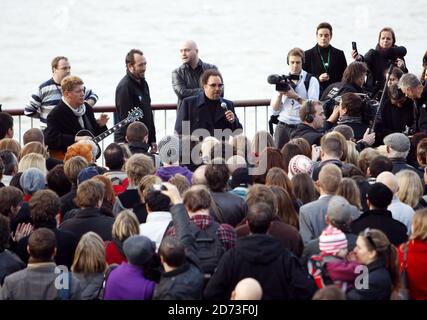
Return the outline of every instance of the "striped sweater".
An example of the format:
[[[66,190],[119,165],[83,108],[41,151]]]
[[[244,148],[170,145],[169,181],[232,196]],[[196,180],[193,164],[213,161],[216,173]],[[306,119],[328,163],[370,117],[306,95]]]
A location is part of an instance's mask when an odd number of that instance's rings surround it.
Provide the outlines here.
[[[48,114],[54,107],[60,103],[62,95],[60,85],[54,82],[53,77],[47,81],[43,83],[37,88],[36,93],[32,94],[29,102],[25,107],[24,111],[25,115],[36,118],[40,118],[41,123],[41,127],[46,127],[47,119]],[[92,90],[85,87],[85,100],[93,99],[96,103],[98,97]]]

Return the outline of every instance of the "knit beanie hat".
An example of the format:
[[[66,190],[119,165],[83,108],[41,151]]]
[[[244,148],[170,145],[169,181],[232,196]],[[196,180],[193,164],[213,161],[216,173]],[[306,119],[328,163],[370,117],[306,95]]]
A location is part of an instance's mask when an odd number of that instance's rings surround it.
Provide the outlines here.
[[[81,170],[77,178],[77,183],[78,185],[85,181],[90,179],[95,176],[99,175],[98,171],[94,168],[95,167],[90,166]]]
[[[19,182],[23,190],[26,195],[31,195],[37,191],[40,190],[44,189],[46,185],[45,177],[41,170],[37,168],[29,168],[24,171],[21,176]]]
[[[288,170],[288,175],[291,180],[294,175],[295,175],[299,173],[306,173],[311,176],[311,175],[313,171],[313,161],[306,156],[304,155],[296,155],[290,160]]]
[[[319,238],[319,247],[321,252],[327,254],[336,255],[339,251],[343,249],[347,249],[347,239],[344,233],[340,230],[330,225],[322,232]]]

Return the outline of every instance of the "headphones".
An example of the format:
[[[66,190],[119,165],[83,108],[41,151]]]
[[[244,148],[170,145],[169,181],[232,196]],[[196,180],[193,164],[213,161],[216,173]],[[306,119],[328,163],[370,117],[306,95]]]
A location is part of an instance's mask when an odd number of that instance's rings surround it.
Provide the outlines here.
[[[315,114],[314,103],[313,105],[313,100],[309,99],[307,101],[306,99],[305,106],[306,114],[304,118],[304,121],[308,122],[306,123],[311,123],[314,121],[314,117],[312,116]]]

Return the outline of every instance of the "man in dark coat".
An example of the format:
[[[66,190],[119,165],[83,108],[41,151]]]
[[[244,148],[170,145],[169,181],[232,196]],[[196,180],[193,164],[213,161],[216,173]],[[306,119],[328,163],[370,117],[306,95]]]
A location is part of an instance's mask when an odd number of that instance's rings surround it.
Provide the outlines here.
[[[125,60],[127,69],[126,74],[121,80],[116,88],[115,101],[118,117],[120,121],[127,118],[129,111],[134,108],[139,107],[143,112],[142,122],[147,126],[149,132],[148,139],[148,143],[151,147],[153,152],[157,150],[156,141],[156,133],[153,114],[151,106],[151,101],[149,89],[147,81],[145,79],[145,72],[147,63],[142,51],[136,49],[132,49],[128,53]],[[115,132],[115,142],[125,142],[125,137],[127,126],[127,124]]]
[[[203,91],[196,96],[185,98],[182,103],[181,107],[178,112],[175,127],[175,132],[180,135],[187,135],[194,134],[195,129],[204,129],[205,132],[197,132],[196,136],[201,136],[206,137],[207,135],[214,136],[214,129],[219,129],[223,130],[228,129],[233,130],[233,134],[236,129],[241,129],[242,127],[235,113],[233,104],[231,101],[221,98],[223,86],[223,79],[218,70],[210,69],[202,73],[201,82],[203,86]],[[230,135],[224,132],[225,137]]]
[[[291,133],[291,139],[300,137],[305,139],[310,145],[310,146],[314,144],[320,146],[320,140],[324,133],[322,129],[324,128],[325,118],[323,107],[319,101],[315,100],[306,100],[303,104],[299,112],[301,123],[297,125],[296,129]]]
[[[280,241],[267,234],[273,215],[271,207],[261,202],[251,207],[248,213],[248,225],[252,234],[237,240],[236,247],[224,253],[215,272],[208,283],[204,293],[205,299],[229,299],[234,288],[240,280],[249,277],[256,279],[261,285],[263,289],[263,299],[269,300],[274,299],[311,299],[316,289],[313,279],[304,270],[297,257],[282,245]]]
[[[317,44],[312,49],[305,51],[305,62],[302,68],[309,73],[313,74],[319,80],[320,86],[320,95],[331,83],[340,82],[344,71],[347,66],[346,58],[342,50],[337,49],[331,46],[330,42],[332,38],[332,26],[326,22],[318,24],[316,33],[317,39]]]
[[[58,158],[63,158],[68,146],[79,140],[84,140],[89,138],[86,136],[75,137],[80,130],[85,129],[91,132],[94,136],[98,135],[107,130],[106,125],[109,119],[107,115],[103,114],[97,119],[95,119],[92,107],[86,102],[84,102],[84,87],[82,79],[76,76],[67,76],[62,80],[61,85],[63,96],[61,101],[49,114],[47,118],[47,126],[44,133],[45,137],[45,144],[48,146],[51,153],[55,151]]]
[[[197,95],[204,90],[200,86],[200,78],[203,72],[209,69],[218,69],[215,65],[203,62],[198,56],[198,49],[197,45],[194,41],[190,40],[183,43],[180,49],[180,53],[183,64],[172,72],[172,86],[174,91],[178,98],[177,107],[179,109],[184,98]]]
[[[367,228],[376,229],[382,231],[393,245],[398,246],[407,241],[407,229],[405,225],[397,220],[393,219],[392,214],[387,208],[391,203],[393,196],[392,191],[385,185],[379,182],[372,185],[367,194],[368,199],[368,203],[370,210],[365,212],[351,224],[351,229],[353,233],[358,234]]]

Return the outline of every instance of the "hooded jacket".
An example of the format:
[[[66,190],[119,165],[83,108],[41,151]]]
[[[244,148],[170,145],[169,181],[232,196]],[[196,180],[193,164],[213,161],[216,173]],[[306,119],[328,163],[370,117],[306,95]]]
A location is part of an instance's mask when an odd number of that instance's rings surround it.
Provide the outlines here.
[[[232,291],[239,281],[245,278],[250,277],[254,278],[262,284],[263,290],[263,299],[269,300],[276,299],[311,299],[316,288],[313,280],[303,268],[296,256],[292,254],[289,250],[283,247],[280,241],[266,234],[253,234],[237,240],[236,247],[226,252],[221,259],[217,269],[208,283],[204,293],[205,299],[229,299]]]

